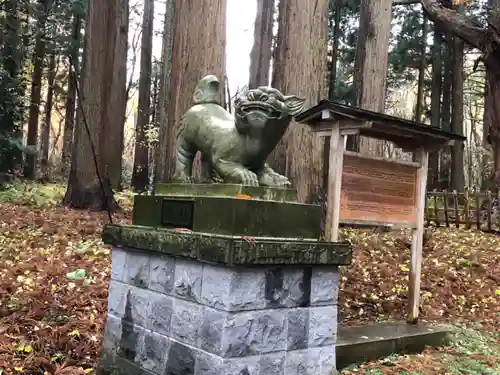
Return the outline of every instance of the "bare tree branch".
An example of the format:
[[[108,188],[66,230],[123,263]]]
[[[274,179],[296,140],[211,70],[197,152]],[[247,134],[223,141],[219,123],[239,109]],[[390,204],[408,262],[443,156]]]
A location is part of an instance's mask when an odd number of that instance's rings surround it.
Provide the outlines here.
[[[422,5],[429,16],[434,22],[440,22],[445,28],[459,37],[469,44],[483,52],[486,52],[487,44],[486,38],[487,30],[479,26],[466,16],[453,10],[447,8],[440,4],[438,0],[421,0]]]

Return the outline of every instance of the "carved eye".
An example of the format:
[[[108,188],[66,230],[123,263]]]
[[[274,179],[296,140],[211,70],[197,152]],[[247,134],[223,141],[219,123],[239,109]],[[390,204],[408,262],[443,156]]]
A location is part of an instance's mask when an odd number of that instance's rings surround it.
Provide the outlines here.
[[[269,96],[268,95],[263,93],[260,98],[260,101],[266,102],[269,98]]]

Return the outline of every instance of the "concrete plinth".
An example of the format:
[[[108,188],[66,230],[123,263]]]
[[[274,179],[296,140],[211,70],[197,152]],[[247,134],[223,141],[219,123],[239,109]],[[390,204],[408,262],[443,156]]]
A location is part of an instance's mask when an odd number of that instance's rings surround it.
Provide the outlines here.
[[[398,354],[417,353],[421,352],[427,347],[438,347],[447,344],[449,330],[443,327],[420,324],[413,325],[402,322],[394,322],[392,323],[386,323],[372,324],[354,327],[342,327],[338,330],[337,353],[337,368],[341,369],[352,364],[370,361],[374,361],[396,353]]]
[[[112,252],[112,277],[109,289],[108,317],[99,374],[218,375],[297,375],[326,375],[335,370],[336,362],[335,352],[337,337],[337,300],[339,281],[339,266],[321,264],[295,265],[231,266],[206,262],[175,255],[127,247],[115,247]]]

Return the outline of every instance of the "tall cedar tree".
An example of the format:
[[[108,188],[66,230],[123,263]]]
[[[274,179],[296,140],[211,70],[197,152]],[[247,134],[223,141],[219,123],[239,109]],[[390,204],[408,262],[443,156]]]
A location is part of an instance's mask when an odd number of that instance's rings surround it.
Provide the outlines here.
[[[272,56],[273,29],[274,19],[274,0],[257,0],[257,12],[255,21],[254,36],[254,41],[250,56],[250,71],[249,88],[256,88],[260,86],[265,86],[269,85],[270,64]]]
[[[114,46],[112,83],[111,98],[109,103],[109,107],[106,112],[107,120],[112,126],[114,130],[110,132],[106,141],[110,143],[106,149],[109,153],[107,158],[108,168],[108,175],[110,179],[112,189],[121,189],[122,165],[122,160],[124,144],[124,130],[126,114],[127,94],[127,63],[129,16],[129,0],[119,0],[119,14],[118,19],[114,24],[116,28],[116,42]]]
[[[454,35],[452,38],[452,82],[451,105],[452,110],[451,123],[451,130],[456,133],[463,135],[464,131],[464,53],[464,41]],[[456,142],[451,148],[451,187],[457,191],[463,191],[465,184],[464,151],[464,142]],[[463,12],[463,6],[458,6],[457,11]]]
[[[45,53],[46,37],[46,23],[49,12],[53,2],[52,0],[40,0],[38,4],[36,30],[35,45],[32,62],[33,66],[30,109],[28,126],[27,143],[32,149],[36,149],[38,137],[39,114],[41,98],[41,90],[43,66]],[[26,162],[24,168],[24,174],[26,178],[35,179],[36,175],[36,152],[29,152],[26,157]]]
[[[328,0],[307,1],[297,0],[279,1],[278,32],[278,37],[273,68],[272,86],[288,94],[293,94],[306,99],[305,108],[313,106],[320,100],[326,98],[328,93],[327,45],[328,41]],[[292,123],[269,159],[270,164],[276,171],[289,177],[298,190],[299,201],[311,201],[322,183],[323,158],[322,154],[324,141],[316,135],[312,133],[308,127],[302,124]]]
[[[463,40],[470,45],[478,49],[482,52],[487,73],[488,100],[486,100],[489,129],[488,139],[492,145],[494,156],[494,178],[496,183],[500,185],[500,0],[492,0],[488,19],[488,23],[486,27],[481,27],[473,20],[461,13],[447,8],[441,5],[438,0],[421,0],[422,3],[430,18],[435,21],[439,22],[449,31]]]
[[[141,58],[141,65],[139,83],[139,91],[138,108],[135,138],[135,146],[134,163],[131,184],[135,191],[144,191],[148,184],[149,175],[148,144],[147,146],[146,132],[147,128],[150,123],[151,110],[150,95],[152,68],[152,47],[153,33],[154,11],[154,0],[144,0],[144,7],[142,29]]]
[[[57,72],[57,62],[54,50],[50,52],[47,79],[47,91],[44,112],[44,117],[42,125],[40,141],[41,145],[41,159],[40,163],[41,169],[42,180],[45,181],[49,178],[48,172],[50,137],[50,133],[52,118],[53,101],[54,93],[54,88]]]
[[[417,92],[417,100],[415,110],[415,122],[423,122],[424,102],[425,75],[427,64],[427,43],[428,21],[428,17],[423,13],[421,46],[420,55],[419,70]]]
[[[192,104],[192,98],[196,84],[203,77],[209,74],[217,76],[221,82],[221,87],[224,87],[223,81],[225,68],[226,24],[226,11],[227,5],[226,0],[183,0],[175,2],[175,19],[172,61],[170,101],[168,111],[168,138],[167,147],[168,159],[166,165],[167,172],[163,175],[163,181],[171,179],[175,169],[175,148],[179,126],[179,120],[184,113]]]
[[[162,43],[160,80],[158,92],[158,108],[157,121],[159,128],[159,137],[158,146],[155,151],[155,168],[154,181],[164,181],[164,177],[167,173],[167,158],[168,154],[167,150],[168,138],[168,106],[170,102],[170,95],[171,89],[170,82],[172,75],[172,52],[175,22],[175,0],[166,0],[165,13],[165,17],[163,21],[163,32]]]
[[[72,160],[67,189],[63,203],[74,208],[86,208],[96,210],[102,210],[108,208],[112,210],[118,208],[113,196],[110,179],[110,169],[116,166],[120,162],[112,159],[118,157],[116,150],[117,142],[121,143],[119,136],[123,124],[115,119],[123,118],[121,113],[112,113],[116,110],[112,102],[116,97],[117,91],[125,91],[124,84],[115,79],[110,79],[119,68],[116,64],[126,61],[126,49],[119,49],[117,46],[126,33],[120,31],[127,28],[122,26],[124,19],[121,15],[126,2],[122,0],[90,0],[88,6],[87,22],[85,37],[85,47],[82,71],[81,87],[82,115],[77,116],[79,120],[76,125]],[[97,162],[99,172],[104,190],[103,195],[94,162],[94,157]],[[117,56],[119,51],[122,56]]]
[[[23,62],[23,47],[19,40],[20,20],[20,14],[18,0],[8,0],[3,3],[3,11],[5,12],[4,27],[2,37],[3,44],[2,55],[0,58],[4,72],[0,84],[3,92],[0,93],[2,107],[2,112],[0,115],[0,183],[2,183],[4,178],[4,174],[9,174],[15,172],[21,161],[21,157],[19,148],[15,147],[13,142],[19,141],[22,135],[20,129],[19,107],[15,105],[16,99],[18,100],[20,96],[20,79]]]
[[[162,42],[162,53],[158,100],[158,106],[157,121],[159,128],[159,139],[158,146],[155,151],[155,171],[154,178],[155,182],[164,180],[164,176],[167,171],[167,161],[168,125],[168,107],[170,102],[172,62],[172,52],[175,21],[175,0],[166,0],[166,4],[164,22]]]
[[[354,75],[354,92],[355,98],[354,102],[357,107],[383,113],[385,105],[389,44],[392,14],[392,0],[362,0],[360,7],[360,25],[358,34]],[[351,136],[348,140],[348,148],[353,150],[374,153],[380,141],[368,139],[363,139],[358,136]]]
[[[81,42],[82,15],[76,13],[73,15],[72,28],[72,35],[70,55],[71,55],[71,61],[73,65],[68,74],[68,86],[66,95],[65,106],[64,129],[63,137],[62,160],[61,171],[64,176],[66,174],[71,161],[71,153],[73,141],[74,124],[75,120],[76,96],[76,84],[79,71],[79,50]]]
[[[432,52],[432,63],[431,96],[431,125],[437,128],[441,128],[441,101],[443,77],[442,76],[442,48],[441,35],[442,29],[438,24],[434,24],[434,28]],[[439,179],[439,151],[431,151],[429,155],[428,170],[428,183],[429,187],[436,188],[438,187]]]

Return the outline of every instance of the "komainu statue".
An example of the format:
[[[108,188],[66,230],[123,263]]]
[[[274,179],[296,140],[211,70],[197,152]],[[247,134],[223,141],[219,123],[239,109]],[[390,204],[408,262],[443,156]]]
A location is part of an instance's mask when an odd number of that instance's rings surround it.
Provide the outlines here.
[[[238,98],[234,104],[235,117],[222,107],[219,100],[221,86],[217,77],[210,75],[200,80],[196,87],[193,97],[193,106],[182,116],[177,140],[175,182],[192,182],[192,164],[197,151],[201,152],[202,180],[211,180],[215,171],[224,183],[234,183],[255,186],[267,186],[282,187],[291,186],[288,178],[273,171],[265,161],[284,134],[293,117],[303,109],[305,100],[294,96],[284,96],[279,90],[269,87],[261,87],[250,90],[245,95]]]

